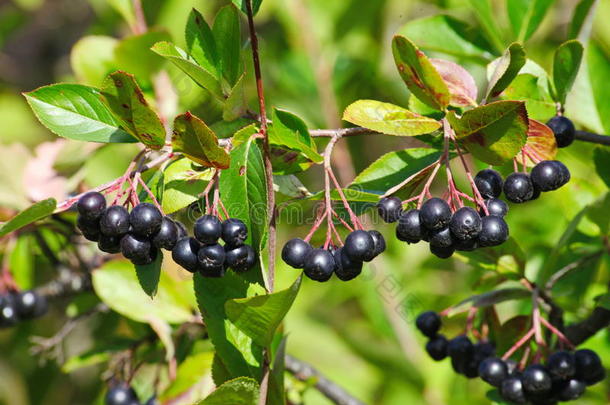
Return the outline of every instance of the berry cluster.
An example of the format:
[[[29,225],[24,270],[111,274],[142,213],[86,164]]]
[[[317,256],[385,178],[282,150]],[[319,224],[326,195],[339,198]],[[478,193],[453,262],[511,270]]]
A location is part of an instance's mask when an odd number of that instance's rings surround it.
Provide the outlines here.
[[[186,236],[178,240],[172,251],[172,259],[189,272],[197,272],[206,277],[222,277],[228,267],[237,272],[244,272],[252,268],[256,263],[256,253],[250,245],[244,243],[248,235],[247,227],[241,220],[234,218],[229,218],[222,222],[218,217],[211,215],[204,215],[197,220],[194,225],[194,238]],[[218,243],[220,238],[225,242],[224,246]]]
[[[0,328],[5,328],[14,326],[21,320],[27,320],[37,318],[42,316],[48,311],[48,304],[46,298],[31,290],[17,293],[11,292],[0,295]]]
[[[143,403],[140,402],[136,393],[131,386],[125,383],[118,383],[111,387],[107,392],[105,398],[105,405],[140,405]],[[157,405],[158,403],[155,396],[153,396],[147,401],[142,405]]]
[[[547,160],[539,162],[535,165],[530,174],[523,172],[516,172],[511,174],[504,179],[503,190],[505,195],[508,200],[514,203],[521,203],[537,199],[541,193],[556,190],[569,182],[571,176],[569,171],[565,165],[559,161],[551,161]]]
[[[291,239],[284,246],[282,250],[282,259],[293,268],[303,269],[306,276],[313,280],[321,282],[329,280],[334,273],[341,281],[348,281],[358,276],[362,270],[363,262],[369,262],[386,250],[385,238],[376,230],[367,231],[363,230],[356,230],[349,233],[343,246],[336,248],[334,246],[314,248],[305,240],[298,238]]]

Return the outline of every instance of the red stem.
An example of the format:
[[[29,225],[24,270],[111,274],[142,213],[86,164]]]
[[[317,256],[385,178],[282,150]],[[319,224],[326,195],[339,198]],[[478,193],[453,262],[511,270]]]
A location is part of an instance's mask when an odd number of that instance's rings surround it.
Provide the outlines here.
[[[527,333],[508,350],[502,357],[503,361],[508,359],[521,347],[529,340],[533,337],[535,333],[534,328],[531,328]]]

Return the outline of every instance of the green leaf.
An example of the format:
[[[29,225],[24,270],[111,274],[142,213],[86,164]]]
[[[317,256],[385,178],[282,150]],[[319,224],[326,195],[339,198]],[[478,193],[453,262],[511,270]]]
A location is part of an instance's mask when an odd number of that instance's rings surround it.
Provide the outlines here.
[[[14,217],[0,226],[0,238],[12,232],[22,228],[34,222],[47,217],[53,213],[56,207],[56,199],[51,198],[37,202],[19,213]]]
[[[158,398],[164,402],[178,397],[188,403],[194,403],[201,400],[203,392],[205,388],[205,380],[211,372],[213,357],[213,352],[202,352],[190,355],[178,366],[176,374],[176,379],[172,381],[170,385]],[[197,389],[200,384],[201,388]]]
[[[566,99],[566,94],[570,91],[578,73],[581,63],[584,49],[581,43],[575,40],[570,40],[559,46],[555,52],[553,66],[553,80],[555,92],[555,98],[557,102],[564,104]]]
[[[234,4],[245,14],[247,14],[247,7],[245,2],[248,0],[232,0],[233,4]],[[260,6],[261,6],[262,0],[250,0],[252,5],[253,16],[254,15],[256,15],[259,10]]]
[[[610,216],[607,215],[608,211],[610,208],[610,192],[608,192],[592,203],[587,211],[587,215],[588,219],[595,223],[599,227],[601,235],[608,235],[610,228]]]
[[[584,43],[588,42],[591,33],[593,21],[597,4],[597,0],[581,0],[574,9],[574,13],[570,21],[568,36],[569,39],[577,39]]]
[[[207,90],[220,101],[224,102],[223,92],[217,78],[209,71],[200,66],[186,54],[186,52],[173,44],[168,42],[157,42],[151,49],[158,54],[162,56],[170,61],[195,81],[201,87]]]
[[[511,100],[524,101],[529,118],[540,120],[545,122],[556,114],[556,105],[547,90],[547,86],[541,84],[542,80],[531,74],[519,74],[499,97],[505,100]]]
[[[492,72],[489,80],[486,99],[497,97],[502,91],[508,87],[524,65],[526,61],[525,52],[522,46],[518,43],[512,43],[502,56],[491,63],[488,67],[488,72]]]
[[[430,59],[430,61],[444,80],[449,90],[451,96],[450,105],[458,107],[466,107],[477,106],[477,95],[478,91],[476,83],[471,74],[461,66],[453,62],[441,59]]]
[[[383,194],[389,189],[411,176],[436,162],[441,154],[439,151],[427,148],[414,148],[390,152],[382,156],[357,175],[350,187]],[[413,183],[417,183],[415,178]]]
[[[135,11],[134,12],[133,2],[130,0],[106,0],[123,18],[130,26],[134,26],[136,22]]]
[[[436,120],[419,115],[401,107],[388,103],[372,100],[358,100],[347,107],[344,112],[342,119],[351,123],[379,132],[390,135],[407,136],[418,135],[432,132],[440,128],[441,124]]]
[[[79,82],[94,86],[100,86],[107,75],[116,69],[116,64],[114,52],[119,41],[114,37],[93,35],[81,38],[72,48],[70,56],[71,67]]]
[[[310,135],[307,127],[304,121],[296,115],[284,110],[274,108],[271,119],[273,123],[269,128],[269,140],[270,144],[280,146],[286,146],[288,149],[300,152],[310,161],[318,163],[323,161],[323,157],[318,154],[314,140]]]
[[[182,158],[170,163],[165,170],[164,175],[164,186],[162,202],[162,207],[165,214],[169,214],[177,211],[197,201],[199,195],[204,189],[213,174],[211,170],[200,171],[196,170],[192,161],[186,158]]]
[[[486,37],[495,48],[498,53],[501,52],[504,46],[502,37],[497,24],[497,17],[492,9],[489,0],[469,0],[470,5],[477,18],[481,24]]]
[[[224,169],[228,168],[230,163],[230,157],[224,149],[218,145],[218,141],[214,133],[202,120],[188,112],[175,118],[172,139],[172,146],[174,151],[182,152],[185,156],[203,166]]]
[[[223,120],[229,122],[238,119],[246,113],[247,109],[247,104],[245,90],[245,80],[246,74],[244,73],[239,78],[227,97],[223,107]]]
[[[266,347],[271,344],[272,340],[277,329],[291,307],[298,293],[302,278],[300,276],[289,288],[278,292],[246,298],[234,299],[230,300],[225,303],[225,309],[228,319],[256,343],[261,346]]]
[[[11,256],[10,257],[8,265],[11,270],[12,275],[20,289],[28,290],[34,287],[34,281],[35,261],[36,257],[32,253],[37,245],[37,243],[33,235],[25,234],[18,237],[12,251],[4,253]]]
[[[528,127],[528,118],[524,103],[517,101],[498,101],[466,111],[459,119],[452,111],[447,117],[459,140],[476,158],[493,165],[500,165],[506,163],[516,155],[526,143]]]
[[[610,187],[610,151],[607,147],[601,146],[597,146],[593,152],[593,158],[595,166],[597,173],[606,185],[608,187]]]
[[[493,57],[489,50],[488,45],[479,35],[479,30],[474,29],[463,22],[447,15],[437,15],[414,20],[408,22],[400,29],[399,33],[410,39],[424,49],[435,52],[439,52],[461,58],[471,59],[479,63],[485,64],[490,61]]]
[[[550,7],[556,0],[506,0],[508,14],[513,30],[514,34],[518,36],[518,41],[523,42],[530,38],[536,30],[546,15]]]
[[[135,265],[136,274],[143,291],[152,298],[156,295],[160,278],[161,268],[163,260],[163,254],[159,250],[157,256],[151,264],[145,265]]]
[[[120,128],[119,122],[108,108],[101,100],[99,91],[91,87],[75,84],[56,84],[42,87],[24,94],[28,103],[41,123],[55,134],[64,137],[77,140],[95,142],[136,142],[134,138]]]
[[[610,103],[607,102],[610,98],[610,58],[607,52],[605,52],[601,46],[592,42],[587,49],[587,56],[589,80],[596,109],[605,133],[610,133]]]
[[[220,9],[216,16],[212,29],[217,47],[220,69],[224,77],[230,85],[234,85],[241,78],[244,67],[241,62],[241,47],[242,43],[241,38],[240,21],[237,8],[232,3]]]
[[[111,74],[106,80],[102,90],[102,94],[106,102],[116,117],[120,119],[121,125],[129,133],[151,149],[159,149],[163,147],[165,143],[165,129],[157,114],[148,104],[144,96],[133,75],[122,71],[118,71]]]
[[[157,293],[153,301],[142,289],[133,266],[128,260],[111,260],[92,272],[92,280],[95,293],[102,301],[115,311],[126,317],[138,322],[149,322],[153,319],[159,319],[174,324],[184,323],[193,319],[191,303],[194,301],[188,280],[179,281],[162,271],[158,285]]]
[[[303,198],[307,197],[311,195],[311,193],[296,176],[292,175],[274,175],[274,190],[276,192],[292,198]]]
[[[397,68],[401,77],[411,92],[422,101],[428,105],[439,110],[443,110],[448,106],[450,99],[450,95],[447,86],[437,71],[425,55],[409,40],[402,36],[397,35],[393,37],[392,46],[392,50]]]
[[[192,56],[195,61],[215,78],[219,80],[219,59],[214,34],[204,18],[196,9],[192,9],[189,16],[185,29],[185,36],[187,47],[187,52]]]
[[[117,352],[126,350],[133,346],[136,341],[129,339],[116,339],[109,342],[98,342],[95,347],[80,354],[70,358],[62,365],[61,370],[65,373],[71,373],[82,368],[104,363],[111,359],[112,355]]]
[[[164,63],[164,58],[152,51],[151,48],[155,43],[162,41],[167,41],[171,38],[168,32],[159,30],[154,30],[138,35],[128,36],[120,41],[115,48],[115,60],[122,70],[127,71],[139,78],[148,82],[152,79],[150,76],[159,71]]]
[[[463,312],[467,311],[470,307],[483,308],[498,304],[503,302],[527,298],[531,298],[532,294],[528,289],[516,287],[514,288],[509,288],[494,290],[480,294],[474,295],[451,307],[447,314],[450,317]]]
[[[526,259],[526,255],[512,236],[505,243],[500,246],[491,248],[483,248],[470,252],[457,252],[456,256],[463,261],[483,270],[491,271],[508,278],[517,280],[522,277],[525,271]]]
[[[214,391],[204,400],[197,405],[255,405],[258,403],[259,391],[258,383],[253,379],[244,377],[240,377],[226,382],[220,386]]]

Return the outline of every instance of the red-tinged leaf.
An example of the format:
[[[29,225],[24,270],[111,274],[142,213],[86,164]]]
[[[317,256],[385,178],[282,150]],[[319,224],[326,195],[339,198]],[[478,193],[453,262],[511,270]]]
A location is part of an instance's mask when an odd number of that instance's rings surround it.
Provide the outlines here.
[[[172,146],[175,151],[181,152],[190,159],[204,166],[224,169],[229,168],[230,158],[226,151],[218,145],[218,139],[212,130],[206,125],[204,121],[193,115],[189,112],[176,117],[174,124],[174,128],[172,138]]]
[[[475,80],[469,72],[459,65],[453,62],[441,59],[430,59],[430,61],[444,80],[449,90],[451,96],[450,105],[458,107],[477,106],[477,88]]]
[[[488,67],[492,72],[488,84],[487,99],[497,97],[503,90],[507,88],[525,64],[526,60],[525,52],[522,46],[518,43],[512,43],[502,56],[491,63]]]
[[[526,144],[524,148],[526,152],[526,162],[528,166],[534,166],[536,163],[529,158],[532,157],[538,160],[553,160],[557,153],[557,145],[554,134],[550,128],[541,122],[529,118],[529,124]],[[522,154],[519,154],[519,161],[522,161]]]
[[[451,98],[447,86],[438,72],[424,53],[417,48],[411,41],[401,35],[397,35],[393,37],[392,48],[394,59],[400,75],[403,80],[411,92],[424,103],[438,110],[444,110],[449,104]]]

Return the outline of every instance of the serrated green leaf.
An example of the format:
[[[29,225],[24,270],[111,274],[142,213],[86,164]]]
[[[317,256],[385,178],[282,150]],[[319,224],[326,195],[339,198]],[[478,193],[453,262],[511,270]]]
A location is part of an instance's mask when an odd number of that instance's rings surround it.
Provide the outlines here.
[[[12,232],[22,228],[34,222],[47,217],[53,213],[56,207],[56,199],[50,198],[45,200],[37,202],[19,213],[14,217],[0,226],[0,238]]]
[[[466,111],[460,119],[452,111],[447,117],[461,144],[465,146],[467,150],[480,160],[493,165],[500,165],[509,161],[519,152],[526,142],[528,127],[528,118],[524,103],[516,101],[498,101]]]
[[[220,70],[230,85],[234,86],[241,77],[244,67],[241,62],[241,36],[240,21],[237,8],[232,3],[220,9],[216,16],[214,22],[212,29],[216,44],[218,53]]]
[[[300,152],[309,160],[317,163],[322,162],[323,158],[317,151],[314,139],[310,136],[309,131],[304,121],[299,117],[287,111],[274,108],[272,115],[272,124],[269,128],[268,132],[269,136],[269,143],[276,146],[284,146],[291,150]]]
[[[347,107],[344,112],[342,119],[351,123],[379,132],[390,135],[407,136],[419,135],[432,132],[440,128],[441,124],[436,120],[416,114],[404,108],[388,103],[372,100],[358,100]]]
[[[502,36],[498,27],[497,18],[493,11],[489,0],[468,0],[473,11],[483,28],[483,32],[488,40],[495,48],[498,53],[502,51],[504,45],[503,44]]]
[[[144,96],[133,75],[122,71],[118,71],[111,74],[105,81],[102,91],[102,95],[106,103],[114,114],[115,118],[119,119],[123,128],[129,133],[151,149],[159,149],[163,147],[165,143],[165,129],[157,114],[149,105]]]
[[[488,67],[488,72],[491,72],[487,90],[487,94],[486,99],[496,97],[509,86],[526,62],[525,52],[521,44],[517,43],[512,43],[502,56],[491,63]]]
[[[70,56],[71,67],[79,82],[94,86],[100,86],[107,75],[116,69],[115,53],[115,48],[119,41],[115,38],[109,36],[91,35],[82,38],[73,45]]]
[[[529,118],[540,120],[545,122],[556,114],[556,107],[555,103],[548,92],[545,85],[541,84],[542,80],[531,74],[519,74],[499,97],[505,100],[511,100],[524,101]]]
[[[568,36],[569,39],[577,39],[584,43],[588,42],[591,31],[595,12],[597,4],[597,0],[581,0],[576,6],[569,25]]]
[[[513,29],[514,34],[518,37],[518,42],[523,42],[530,38],[543,20],[549,9],[556,0],[506,0],[507,8],[509,19]]]
[[[555,92],[555,98],[557,102],[564,104],[568,92],[570,91],[578,73],[581,63],[584,49],[581,43],[575,40],[571,40],[564,43],[557,48],[554,55],[553,70],[553,81]]]
[[[202,120],[188,112],[175,118],[172,139],[172,146],[175,151],[181,152],[190,159],[203,166],[224,169],[228,168],[230,163],[230,157],[224,149],[218,145],[218,140],[213,132]]]
[[[481,248],[471,252],[457,252],[456,256],[467,263],[487,271],[492,271],[511,279],[517,279],[522,278],[525,270],[526,258],[525,254],[514,238],[510,237],[505,243],[500,246],[491,248]]]
[[[151,48],[155,43],[170,40],[170,36],[167,31],[157,30],[152,30],[145,33],[126,37],[117,44],[114,50],[114,54],[116,62],[122,70],[127,71],[144,81],[149,82],[152,75],[160,70],[164,62],[164,58],[152,51]]]
[[[411,92],[422,101],[432,107],[443,111],[448,106],[450,99],[450,95],[447,86],[437,71],[425,55],[408,39],[399,35],[393,37],[392,46],[392,50],[397,68],[401,77]]]
[[[245,14],[247,14],[247,7],[245,1],[247,0],[232,0],[233,4],[234,4]],[[262,0],[250,0],[252,5],[252,7],[253,15],[256,15],[262,3]]]
[[[220,386],[205,399],[197,405],[255,405],[258,403],[259,391],[259,386],[257,382],[251,378],[241,377],[226,382]]]
[[[271,344],[275,332],[291,307],[298,293],[302,278],[300,277],[287,289],[270,294],[260,295],[253,297],[228,300],[225,304],[225,310],[229,320],[256,343],[261,346],[266,347]]]
[[[101,100],[99,91],[91,87],[75,84],[57,84],[42,87],[24,94],[30,106],[41,123],[55,134],[64,137],[77,140],[95,142],[134,142],[137,140],[120,128],[120,123],[113,115],[111,111]]]
[[[215,78],[219,80],[219,60],[216,42],[212,30],[202,15],[197,10],[193,8],[190,13],[185,29],[185,36],[187,47],[187,51],[195,61]]]
[[[165,170],[164,175],[165,178],[162,202],[162,206],[164,213],[169,214],[177,211],[197,201],[199,195],[204,189],[213,174],[211,170],[200,171],[195,168],[193,162],[186,158],[182,158],[170,163]]]
[[[597,173],[606,185],[606,186],[610,187],[610,151],[607,147],[599,146],[594,149],[593,158],[595,165]]]
[[[145,265],[135,265],[136,274],[142,289],[146,294],[152,298],[156,295],[160,279],[160,275],[163,258],[161,251],[158,251],[157,257],[151,264]]]
[[[247,110],[247,106],[245,90],[245,72],[239,78],[231,90],[223,106],[223,121],[230,121],[237,120],[245,114]]]

